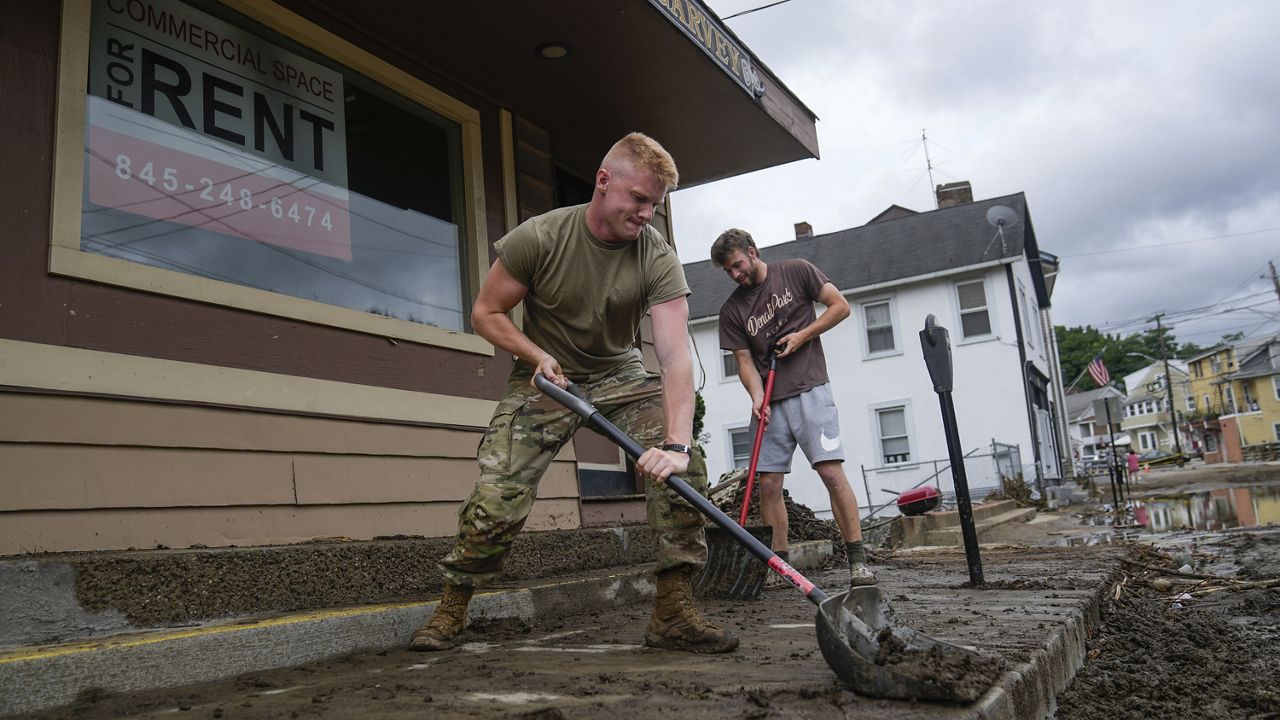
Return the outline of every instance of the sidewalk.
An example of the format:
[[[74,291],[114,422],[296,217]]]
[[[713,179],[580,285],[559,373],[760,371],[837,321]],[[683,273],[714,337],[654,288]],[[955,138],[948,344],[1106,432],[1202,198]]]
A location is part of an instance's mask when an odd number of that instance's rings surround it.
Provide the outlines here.
[[[987,589],[964,590],[964,555],[959,549],[940,549],[891,560],[882,578],[900,615],[926,633],[1007,657],[1009,671],[981,701],[965,708],[938,707],[939,715],[918,704],[892,702],[888,708],[913,707],[909,714],[879,710],[883,717],[949,717],[1018,718],[1047,716],[1056,693],[1066,686],[1083,661],[1085,637],[1098,620],[1099,597],[1117,562],[1111,549],[985,548]],[[409,635],[435,608],[435,601],[382,604],[209,623],[191,627],[120,635],[89,641],[22,647],[0,654],[0,716],[65,706],[83,694],[122,693],[207,682],[275,668],[289,667],[359,652],[402,649]],[[472,625],[516,621],[533,628],[557,627],[578,618],[620,612],[652,602],[653,586],[649,566],[635,566],[485,590],[474,599],[470,617]],[[812,608],[786,590],[770,591],[764,601],[738,604],[731,612],[758,614],[776,622],[784,616],[801,620],[811,634]],[[702,663],[694,671],[712,683],[716,672],[731,672],[726,682],[746,682],[754,665],[676,653],[675,663]],[[432,679],[433,694],[441,699],[432,712],[442,711],[449,684],[459,682],[459,696],[468,679],[445,674]],[[823,562],[819,548],[793,546],[792,563],[805,570]],[[753,646],[752,659],[770,652],[767,637],[743,637]],[[796,624],[761,627],[753,620],[751,633],[783,632],[766,627],[796,628]],[[813,674],[829,684],[834,676],[819,663]],[[776,682],[778,669],[759,668]]]

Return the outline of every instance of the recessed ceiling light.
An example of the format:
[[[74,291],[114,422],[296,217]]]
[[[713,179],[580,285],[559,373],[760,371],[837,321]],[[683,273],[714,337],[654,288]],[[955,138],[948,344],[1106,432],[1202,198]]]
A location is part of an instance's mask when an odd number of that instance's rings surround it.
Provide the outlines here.
[[[553,41],[538,45],[535,49],[535,53],[542,58],[552,60],[557,60],[565,58],[570,53],[570,48],[566,43]]]

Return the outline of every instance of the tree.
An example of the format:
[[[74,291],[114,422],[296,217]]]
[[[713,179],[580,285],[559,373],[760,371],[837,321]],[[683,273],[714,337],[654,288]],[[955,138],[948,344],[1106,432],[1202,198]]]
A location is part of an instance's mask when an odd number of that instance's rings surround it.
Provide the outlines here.
[[[1066,327],[1054,326],[1059,348],[1059,354],[1064,381],[1070,383],[1083,373],[1088,363],[1101,351],[1103,360],[1113,381],[1119,382],[1123,376],[1147,366],[1150,362],[1143,354],[1159,359],[1185,358],[1201,352],[1201,348],[1189,342],[1179,346],[1168,327],[1159,331],[1153,328],[1126,336],[1104,334],[1091,326]],[[1098,387],[1086,372],[1076,383],[1076,388],[1086,390]]]

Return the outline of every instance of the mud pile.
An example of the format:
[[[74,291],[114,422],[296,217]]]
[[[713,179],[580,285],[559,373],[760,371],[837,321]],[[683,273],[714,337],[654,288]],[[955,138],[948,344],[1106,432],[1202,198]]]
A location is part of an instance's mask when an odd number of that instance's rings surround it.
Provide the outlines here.
[[[1261,581],[1280,575],[1280,530],[1258,533],[1232,533],[1188,553],[1162,554],[1144,546],[1133,547],[1125,573],[1107,593],[1102,625],[1088,643],[1088,660],[1072,685],[1059,696],[1057,717],[1066,720],[1093,718],[1235,718],[1276,717],[1280,710],[1280,693],[1274,679],[1280,676],[1280,657],[1275,641],[1280,632],[1280,590]],[[1181,570],[1190,563],[1193,571]]]

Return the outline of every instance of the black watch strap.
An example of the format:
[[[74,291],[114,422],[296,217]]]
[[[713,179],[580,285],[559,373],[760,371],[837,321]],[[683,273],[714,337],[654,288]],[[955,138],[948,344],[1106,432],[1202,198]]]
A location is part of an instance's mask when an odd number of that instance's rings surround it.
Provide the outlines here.
[[[659,448],[665,451],[678,452],[688,455],[691,453],[691,448],[687,445],[675,443],[661,445]]]

